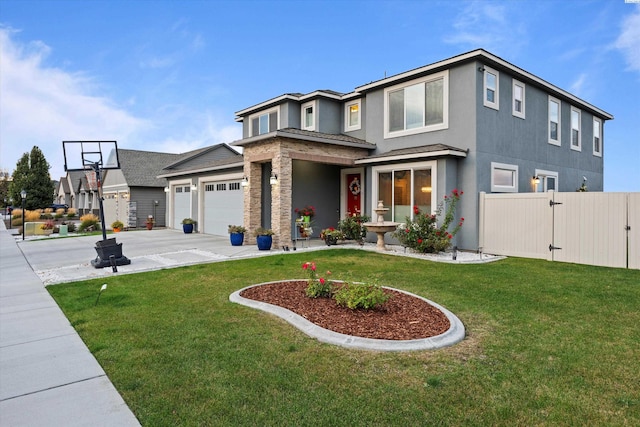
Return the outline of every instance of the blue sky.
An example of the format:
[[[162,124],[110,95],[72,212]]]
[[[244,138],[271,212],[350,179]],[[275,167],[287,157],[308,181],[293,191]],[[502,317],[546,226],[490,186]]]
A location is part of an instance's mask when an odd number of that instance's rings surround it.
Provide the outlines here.
[[[229,143],[241,137],[241,126],[234,121],[235,112],[284,93],[329,89],[349,93],[357,86],[481,47],[614,115],[615,119],[604,124],[605,191],[640,191],[640,5],[636,0],[428,1],[201,1],[1,0],[0,5],[0,167],[12,172],[20,156],[36,144],[46,153],[54,180],[64,175],[61,140],[117,140],[120,148],[173,152],[183,152],[221,142]]]

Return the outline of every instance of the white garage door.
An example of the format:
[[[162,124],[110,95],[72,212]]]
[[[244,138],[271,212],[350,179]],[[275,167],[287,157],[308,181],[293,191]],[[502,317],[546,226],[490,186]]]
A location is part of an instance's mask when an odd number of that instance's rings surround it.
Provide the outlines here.
[[[174,210],[173,227],[177,229],[181,229],[182,227],[181,223],[184,218],[191,218],[191,200],[190,185],[186,185],[182,186],[174,186]]]
[[[239,180],[233,180],[231,181],[225,181],[207,182],[204,186],[204,233],[218,235],[227,235],[228,225],[243,225],[243,203],[244,201],[242,188]]]

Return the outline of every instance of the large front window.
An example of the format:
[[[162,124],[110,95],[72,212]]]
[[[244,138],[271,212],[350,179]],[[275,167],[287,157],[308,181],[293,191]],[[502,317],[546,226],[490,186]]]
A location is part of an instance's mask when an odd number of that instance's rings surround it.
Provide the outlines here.
[[[387,138],[447,128],[448,123],[448,72],[443,72],[428,77],[408,85],[397,85],[385,90],[385,138]]]
[[[434,184],[432,180],[432,174],[435,167],[434,162],[429,162],[413,165],[400,165],[393,169],[380,167],[373,170],[377,174],[378,196],[376,200],[382,200],[385,207],[389,209],[384,216],[385,221],[405,222],[407,216],[413,219],[413,206],[418,206],[422,212],[432,212],[434,204]]]

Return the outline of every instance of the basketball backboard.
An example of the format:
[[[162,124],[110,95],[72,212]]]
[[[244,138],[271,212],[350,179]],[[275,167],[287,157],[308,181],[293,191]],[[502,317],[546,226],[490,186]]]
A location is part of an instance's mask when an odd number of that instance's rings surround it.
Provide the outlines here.
[[[63,149],[65,164],[65,171],[78,171],[92,169],[97,164],[100,169],[118,169],[120,168],[116,141],[63,141]]]

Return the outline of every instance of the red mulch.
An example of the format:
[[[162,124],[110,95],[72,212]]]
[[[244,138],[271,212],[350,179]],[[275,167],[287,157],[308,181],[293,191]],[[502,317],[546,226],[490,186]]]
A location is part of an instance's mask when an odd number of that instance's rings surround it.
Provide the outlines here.
[[[344,334],[366,338],[400,340],[405,340],[426,338],[442,334],[450,328],[449,320],[441,311],[421,299],[394,290],[384,289],[392,297],[379,308],[372,310],[354,310],[338,306],[332,298],[310,298],[305,295],[306,281],[289,281],[260,285],[244,290],[240,295],[245,298],[265,302],[285,308],[326,329]]]

